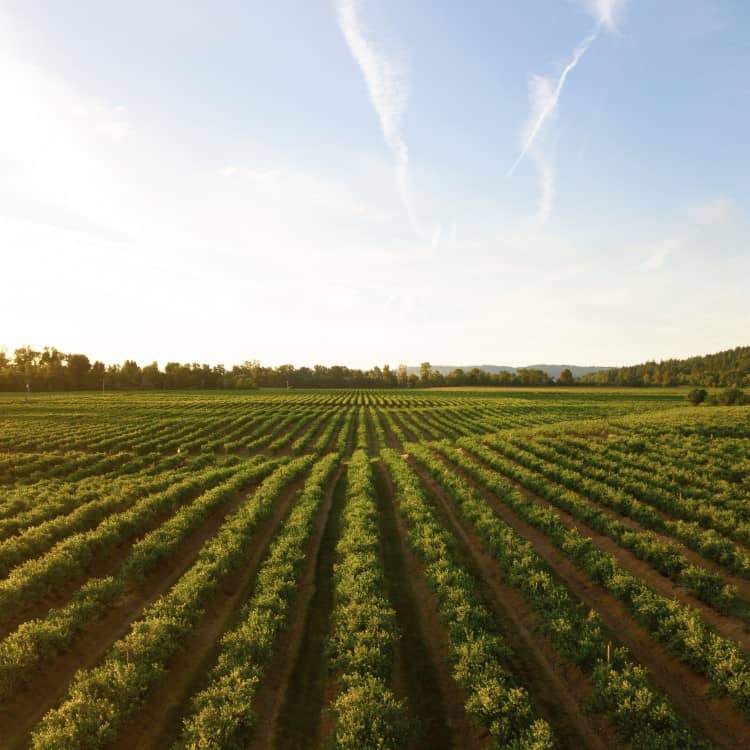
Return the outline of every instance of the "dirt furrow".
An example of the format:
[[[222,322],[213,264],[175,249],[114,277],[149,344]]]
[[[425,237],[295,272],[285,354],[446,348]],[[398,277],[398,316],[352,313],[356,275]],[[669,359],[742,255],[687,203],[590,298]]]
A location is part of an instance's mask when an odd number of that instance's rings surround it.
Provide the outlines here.
[[[261,750],[271,747],[282,750],[306,750],[323,746],[329,724],[323,710],[334,694],[334,684],[329,674],[326,650],[333,604],[333,567],[341,513],[345,504],[346,488],[346,476],[343,470],[334,485],[331,501],[312,574],[314,583],[305,612],[299,614],[299,622],[295,627],[300,630],[293,635],[296,645],[294,658],[289,660],[288,673],[283,676],[283,689],[279,692],[270,717],[271,727],[264,730],[259,722],[259,731],[251,747]],[[270,733],[271,741],[261,745],[260,739],[268,739]]]
[[[750,653],[750,629],[746,623],[721,613],[696,597],[689,589],[681,586],[662,574],[647,562],[640,559],[633,553],[619,545],[610,538],[587,525],[528,489],[518,482],[506,476],[507,481],[521,491],[527,499],[537,505],[554,510],[567,528],[577,528],[585,535],[590,537],[599,549],[614,556],[620,565],[634,575],[642,579],[659,594],[668,598],[676,598],[683,604],[698,610],[703,618],[723,636],[739,643],[746,651]],[[588,502],[587,498],[581,497]]]
[[[252,593],[259,567],[277,531],[290,511],[304,482],[303,476],[288,487],[274,503],[271,515],[258,526],[242,567],[227,579],[213,597],[196,629],[181,652],[168,663],[165,676],[143,706],[124,724],[116,742],[111,747],[126,750],[150,748],[154,750],[170,746],[179,733],[183,716],[195,691],[205,679],[207,672],[216,661],[220,649],[219,642],[222,635],[237,622],[241,606]]]
[[[302,657],[302,650],[308,646],[305,638],[307,618],[319,587],[325,583],[317,580],[318,562],[333,506],[335,494],[343,473],[343,466],[338,469],[330,482],[322,505],[318,512],[315,526],[308,548],[308,553],[299,583],[297,594],[289,610],[288,627],[280,636],[274,646],[272,659],[266,670],[264,679],[254,698],[255,728],[251,748],[271,748],[275,746],[275,737],[281,712],[286,700],[293,672]]]
[[[574,665],[565,663],[548,640],[538,631],[536,615],[517,590],[504,582],[497,563],[483,551],[481,540],[457,512],[445,490],[419,466],[412,462],[412,466],[419,475],[436,505],[443,520],[459,542],[459,551],[467,566],[479,581],[481,590],[491,610],[495,613],[502,636],[514,652],[513,666],[528,690],[536,707],[551,726],[561,748],[579,749],[590,748],[598,750],[622,746],[612,725],[602,717],[586,713],[585,706],[591,694],[590,684],[584,673]]]
[[[370,408],[366,408],[365,412],[367,432],[368,455],[372,457],[379,455],[380,447],[378,438],[374,427],[373,420],[375,417],[373,412]]]
[[[94,666],[113,643],[126,634],[130,626],[147,606],[168,590],[193,563],[204,543],[217,532],[226,517],[237,509],[253,490],[246,490],[239,493],[228,503],[217,509],[185,540],[176,553],[164,561],[137,586],[130,589],[112,605],[106,615],[87,626],[75,639],[70,649],[48,661],[43,672],[29,683],[18,689],[13,698],[0,706],[0,738],[25,737],[37,721],[51,708],[59,702],[77,670]]]
[[[469,721],[464,709],[465,695],[451,674],[447,633],[439,620],[435,598],[427,586],[421,564],[408,547],[406,540],[406,529],[397,509],[390,477],[382,462],[378,461],[375,471],[385,572],[388,583],[388,598],[396,612],[401,635],[396,656],[396,683],[401,693],[405,694],[416,729],[412,747],[425,749],[458,748],[470,750],[481,747],[480,733]]]
[[[612,633],[615,641],[627,646],[637,661],[647,668],[653,685],[667,696],[685,721],[696,733],[709,739],[719,747],[746,750],[750,727],[730,698],[710,695],[711,687],[709,681],[694,671],[677,657],[668,653],[652,639],[648,630],[635,621],[629,610],[611,594],[593,582],[542,533],[518,517],[511,509],[454,465],[450,464],[454,471],[466,479],[487,501],[497,515],[528,541],[570,591],[586,605],[597,612],[602,622]]]
[[[387,447],[393,448],[400,453],[403,452],[403,447],[391,429],[391,428],[386,419],[383,416],[381,412],[375,414],[375,418],[379,419],[385,435]]]
[[[724,566],[703,556],[699,553],[687,547],[676,537],[647,528],[635,519],[625,515],[593,498],[589,497],[545,477],[548,481],[561,487],[589,503],[599,511],[623,523],[637,532],[647,532],[655,533],[664,543],[677,546],[690,563],[702,566],[711,571],[722,575],[726,582],[736,587],[739,598],[750,605],[750,580],[734,575]],[[659,509],[651,506],[655,513],[668,520],[675,520]],[[509,481],[523,489],[523,485],[508,477]],[[509,461],[513,459],[506,455],[502,454]],[[740,549],[744,549],[741,544],[737,544]]]
[[[137,541],[151,531],[157,528],[172,517],[182,508],[190,504],[208,489],[190,493],[190,496],[181,501],[173,508],[157,515],[138,533],[127,539],[105,549],[96,550],[89,561],[82,566],[82,572],[78,575],[72,575],[63,582],[56,582],[55,586],[18,611],[13,617],[0,625],[0,638],[4,638],[17,629],[19,625],[32,619],[45,618],[51,608],[64,606],[75,592],[89,579],[115,575]]]

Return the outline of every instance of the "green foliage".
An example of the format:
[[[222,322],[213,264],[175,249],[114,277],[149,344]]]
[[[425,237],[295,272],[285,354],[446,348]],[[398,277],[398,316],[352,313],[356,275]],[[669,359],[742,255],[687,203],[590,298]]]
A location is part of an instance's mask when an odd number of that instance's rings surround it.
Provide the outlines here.
[[[688,385],[709,387],[722,386],[737,387],[750,384],[750,347],[745,346],[707,355],[688,358],[683,360],[672,359],[659,362],[647,362],[643,364],[589,374],[581,378],[581,382],[600,385],[633,386],[655,385],[660,386]]]
[[[703,621],[698,612],[656,593],[641,580],[621,567],[613,556],[600,550],[575,528],[569,530],[552,509],[541,509],[508,484],[506,480],[449,450],[449,455],[490,487],[523,518],[542,531],[593,580],[614,595],[633,611],[634,616],[649,629],[655,639],[677,654],[710,680],[718,692],[728,694],[745,714],[750,716],[750,664],[738,645],[719,636]],[[476,441],[460,441],[492,466],[497,456]],[[534,481],[534,489],[545,486],[532,476],[527,478]],[[519,469],[517,476],[525,478],[525,473]]]
[[[638,726],[638,747],[675,747],[668,742],[675,737],[680,737],[680,747],[698,748],[703,746],[682,723],[664,698],[653,691],[645,679],[645,670],[635,666],[625,649],[618,650],[616,659],[609,665],[604,660],[607,642],[594,611],[585,612],[575,603],[562,585],[555,582],[544,564],[528,543],[501,521],[473,491],[444,464],[435,460],[425,448],[419,448],[414,452],[451,492],[461,512],[473,523],[484,540],[488,551],[497,559],[511,584],[518,587],[540,617],[542,630],[550,637],[561,655],[592,672],[596,690],[602,690],[598,676],[603,664],[607,665],[607,674],[612,683],[620,686],[619,701],[594,699],[593,707],[608,713],[625,737],[631,737],[633,722]],[[530,523],[554,534],[553,540],[573,557],[596,555],[595,548],[574,529],[568,530],[560,524],[553,512],[535,506],[495,473],[445,444],[438,446],[440,451],[483,484]],[[628,713],[622,706],[634,702],[658,706],[658,710],[652,713],[635,709]],[[643,678],[637,684],[628,678],[634,670]],[[472,451],[481,452],[480,444],[471,442]],[[665,721],[670,727],[665,735]]]
[[[32,734],[32,745],[36,750],[65,747],[88,748],[98,747],[115,737],[122,721],[142,703],[148,692],[163,676],[166,660],[176,652],[194,628],[209,596],[216,591],[221,581],[240,565],[260,520],[269,514],[274,500],[284,487],[309,468],[312,459],[304,456],[279,467],[254,494],[252,500],[242,505],[201,549],[195,562],[168,592],[151,604],[133,624],[125,637],[115,643],[99,666],[78,672],[60,706],[46,713]]]
[[[739,388],[733,387],[729,387],[719,393],[716,398],[716,403],[726,406],[731,405],[744,405],[750,403],[750,399],[744,391]]]
[[[448,630],[454,678],[461,684],[467,696],[465,707],[472,719],[490,733],[499,748],[528,747],[551,748],[553,744],[551,731],[545,722],[537,719],[526,690],[516,683],[508,667],[509,651],[497,633],[493,617],[479,599],[475,580],[457,563],[450,534],[437,522],[414,473],[400,456],[390,449],[384,449],[381,454],[396,487],[399,509],[407,523],[409,544],[423,563],[428,584],[436,595],[439,613]],[[413,444],[409,450],[419,450]]]
[[[341,535],[336,547],[337,560],[334,566],[334,606],[329,651],[342,690],[332,707],[336,720],[333,744],[334,748],[392,749],[404,747],[408,740],[405,705],[396,699],[388,685],[392,673],[394,644],[399,635],[394,611],[383,594],[384,584],[370,463],[364,450],[356,450],[350,459],[347,468],[347,498],[341,521]]]
[[[531,545],[501,522],[474,483],[478,482],[543,533],[591,579],[619,599],[658,641],[748,712],[750,671],[744,650],[708,627],[699,613],[660,596],[557,515],[559,509],[607,537],[716,609],[747,620],[744,605],[720,568],[695,564],[681,544],[733,573],[750,578],[750,517],[747,501],[750,412],[742,408],[690,409],[682,391],[594,392],[574,390],[479,393],[351,391],[233,394],[84,394],[6,398],[0,406],[0,575],[0,621],[19,621],[28,605],[40,611],[47,593],[61,587],[71,596],[38,618],[23,622],[0,642],[0,698],[10,698],[28,680],[39,682],[63,652],[81,643],[96,619],[138,596],[141,582],[152,582],[210,516],[218,522],[237,495],[265,478],[256,509],[228,517],[185,575],[143,613],[94,668],[79,672],[59,707],[47,714],[33,736],[38,747],[90,747],[109,743],[169,674],[169,665],[200,624],[204,611],[251,550],[253,529],[269,513],[280,486],[312,466],[305,489],[277,534],[236,624],[219,643],[218,658],[202,681],[183,732],[183,745],[194,747],[244,747],[254,728],[253,702],[286,621],[300,570],[325,471],[315,457],[334,446],[340,453],[359,447],[348,468],[350,514],[336,554],[336,598],[328,654],[339,689],[330,707],[334,716],[331,741],[342,747],[390,747],[411,739],[405,706],[393,694],[393,652],[399,635],[393,610],[385,597],[377,512],[366,449],[381,452],[392,476],[409,546],[419,557],[447,636],[451,670],[466,698],[466,709],[491,747],[543,749],[555,743],[549,726],[538,717],[472,576],[461,566],[454,542],[411,466],[415,461],[440,484],[504,574],[537,613],[537,625],[563,660],[579,665],[592,682],[592,706],[609,715],[632,747],[699,747],[644,670],[618,648],[605,660],[607,639],[595,611],[582,607],[539,559]],[[87,578],[114,545],[124,560],[111,577]],[[121,377],[158,379],[158,368],[127,364]],[[529,502],[505,477],[544,497],[545,503]],[[64,362],[47,352],[48,377],[57,377]],[[384,367],[378,382],[392,379]]]
[[[243,610],[240,625],[221,638],[221,651],[217,664],[210,672],[208,685],[194,696],[192,713],[186,718],[178,746],[198,750],[243,748],[247,746],[254,724],[252,700],[269,661],[276,636],[286,627],[289,602],[296,591],[298,579],[306,554],[305,544],[311,533],[316,512],[323,499],[325,488],[339,461],[338,454],[329,454],[314,465],[303,489],[302,494],[273,544],[259,572],[256,586],[252,597]]]
[[[708,394],[707,390],[703,388],[695,388],[688,391],[687,398],[690,403],[696,406],[704,402]]]
[[[382,679],[370,674],[365,674],[340,693],[333,703],[333,710],[337,717],[337,723],[333,744],[341,750],[397,750],[404,747],[411,731],[402,702],[398,701]]]

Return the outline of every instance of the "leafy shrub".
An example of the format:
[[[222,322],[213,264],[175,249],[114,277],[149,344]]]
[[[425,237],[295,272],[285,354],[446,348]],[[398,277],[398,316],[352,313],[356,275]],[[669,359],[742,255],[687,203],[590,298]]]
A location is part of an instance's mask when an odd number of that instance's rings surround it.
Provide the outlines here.
[[[687,393],[687,398],[690,403],[697,406],[705,401],[708,394],[707,390],[702,388],[694,388]]]

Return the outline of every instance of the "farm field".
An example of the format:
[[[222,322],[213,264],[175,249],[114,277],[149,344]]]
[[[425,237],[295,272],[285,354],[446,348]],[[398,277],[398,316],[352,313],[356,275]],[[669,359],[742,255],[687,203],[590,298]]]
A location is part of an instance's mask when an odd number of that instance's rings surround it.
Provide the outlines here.
[[[683,389],[514,389],[502,390],[344,390],[142,393],[0,395],[0,748],[485,748],[750,748],[750,407],[689,407]]]

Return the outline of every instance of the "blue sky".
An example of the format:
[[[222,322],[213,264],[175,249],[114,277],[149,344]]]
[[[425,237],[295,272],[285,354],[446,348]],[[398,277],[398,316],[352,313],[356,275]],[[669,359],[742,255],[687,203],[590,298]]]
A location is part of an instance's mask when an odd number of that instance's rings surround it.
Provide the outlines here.
[[[0,0],[0,244],[5,283],[0,305],[0,346],[51,345],[108,360],[234,362],[255,357],[268,364],[499,363],[557,362],[612,365],[713,351],[748,343],[750,286],[748,144],[750,72],[750,6],[738,0],[546,0],[445,3],[358,0],[247,2],[65,2]]]

